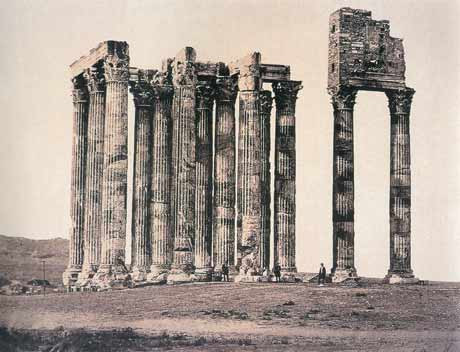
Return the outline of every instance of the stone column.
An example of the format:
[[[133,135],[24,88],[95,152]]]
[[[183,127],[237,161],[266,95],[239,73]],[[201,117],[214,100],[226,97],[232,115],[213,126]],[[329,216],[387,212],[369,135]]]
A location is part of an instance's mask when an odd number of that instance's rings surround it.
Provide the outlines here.
[[[125,254],[126,234],[126,212],[128,155],[128,118],[127,114],[128,100],[129,60],[127,43],[115,43],[120,46],[115,50],[113,55],[107,56],[104,62],[106,85],[106,103],[104,137],[104,152],[102,192],[102,239],[101,262],[95,279],[109,281],[126,278]]]
[[[296,233],[295,229],[296,211],[296,152],[295,113],[297,94],[302,87],[301,82],[295,81],[287,81],[273,84],[273,89],[275,93],[276,109],[275,159],[274,223],[274,263],[280,265],[282,272],[287,273],[292,273],[297,271],[296,266]]]
[[[196,78],[194,63],[196,56],[195,51],[191,48],[187,48],[176,57],[173,66],[173,77],[174,93],[172,111],[172,169],[171,192],[171,212],[173,224],[172,231],[174,235],[174,244],[173,263],[171,273],[167,279],[171,281],[191,281],[190,274],[193,270],[193,252],[195,233],[195,163],[196,159],[195,152],[195,100]]]
[[[227,77],[217,79],[216,104],[215,141],[214,174],[214,215],[213,252],[213,264],[217,272],[220,272],[223,264],[227,264],[231,273],[235,273],[235,178],[236,170],[235,147],[235,102],[237,94],[237,85],[235,79]]]
[[[409,120],[412,98],[415,91],[408,87],[407,89],[398,91],[390,91],[386,93],[389,100],[389,106],[391,117],[391,151],[390,158],[391,162],[390,173],[390,205],[389,209],[390,219],[390,267],[388,272],[387,279],[390,283],[397,282],[413,282],[414,276],[411,267],[411,175],[410,148],[410,135]]]
[[[196,177],[195,200],[195,227],[196,231],[195,235],[194,258],[195,272],[201,280],[211,280],[212,224],[212,170],[213,144],[212,146],[213,122],[214,84],[209,81],[201,81],[197,83],[196,94]]]
[[[270,143],[271,145],[270,131],[270,126],[272,103],[272,92],[267,90],[265,91],[261,91],[260,97],[261,141],[261,239],[260,252],[261,268],[268,270],[270,265],[270,247],[271,219],[271,210],[270,206],[271,198]]]
[[[70,218],[71,222],[69,248],[69,263],[67,268],[63,275],[63,283],[67,286],[74,284],[78,280],[78,275],[81,271],[83,262],[83,240],[84,218],[86,163],[87,141],[88,103],[88,94],[86,82],[81,74],[80,76],[73,78],[73,102],[74,106],[73,123],[72,156],[71,183],[71,191]]]
[[[261,81],[259,68],[260,56],[257,52],[247,57],[245,65],[240,66],[239,88],[240,92],[239,99],[240,103],[239,120],[238,159],[237,202],[238,212],[237,219],[238,241],[238,255],[239,277],[235,280],[245,280],[252,276],[261,275],[260,247],[261,243],[261,137],[260,100]]]
[[[353,124],[353,109],[357,90],[347,87],[343,87],[331,93],[334,112],[333,172],[333,266],[332,268],[333,280],[339,282],[351,277],[356,277],[356,270],[354,264],[354,179]]]
[[[102,181],[104,136],[105,98],[105,82],[103,68],[99,65],[92,67],[86,71],[85,75],[88,82],[89,98],[88,135],[88,147],[86,169],[87,167],[84,232],[84,250],[85,254],[82,272],[79,277],[83,281],[92,278],[96,272],[100,261],[101,241],[101,233]]]
[[[150,212],[150,235],[152,242],[152,259],[151,272],[149,276],[149,280],[156,280],[160,274],[168,272],[171,266],[173,254],[172,250],[173,238],[171,229],[170,202],[171,160],[171,135],[172,131],[171,110],[173,94],[173,89],[172,85],[166,78],[166,74],[160,72],[155,75],[153,82],[154,98],[154,113],[152,139],[152,169],[151,173],[152,179],[151,183]]]
[[[138,80],[130,82],[132,92],[134,99],[135,110],[134,133],[134,156],[133,179],[132,231],[132,259],[131,263],[134,281],[145,281],[151,264],[151,247],[149,225],[149,213],[151,182],[151,146],[153,109],[153,94],[150,82],[153,74],[150,70],[138,70]]]

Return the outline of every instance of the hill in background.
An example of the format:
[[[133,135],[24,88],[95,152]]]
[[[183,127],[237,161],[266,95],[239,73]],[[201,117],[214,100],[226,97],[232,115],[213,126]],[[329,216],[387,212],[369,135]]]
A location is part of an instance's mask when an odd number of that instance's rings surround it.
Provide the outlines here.
[[[43,267],[42,261],[45,260],[46,278],[51,284],[62,284],[62,274],[66,267],[68,262],[68,239],[59,238],[44,240],[35,240],[22,237],[12,237],[0,235],[0,275],[5,276],[11,280],[18,280],[22,282],[26,282],[33,279],[43,279]]]

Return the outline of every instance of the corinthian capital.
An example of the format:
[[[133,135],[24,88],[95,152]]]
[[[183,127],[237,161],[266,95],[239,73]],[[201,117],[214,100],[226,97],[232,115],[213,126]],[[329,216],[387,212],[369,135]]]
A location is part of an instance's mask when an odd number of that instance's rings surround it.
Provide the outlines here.
[[[197,79],[195,67],[194,63],[189,61],[183,62],[176,62],[173,66],[172,70],[173,78],[173,85],[177,87],[178,86],[191,86],[196,84]]]
[[[213,102],[215,94],[215,88],[211,81],[200,81],[197,83],[196,90],[196,95],[197,103],[199,108],[207,108],[212,107]]]
[[[410,112],[412,100],[415,90],[411,88],[408,88],[395,91],[387,91],[386,94],[388,98],[389,104],[390,114],[409,114]]]
[[[297,98],[298,91],[303,88],[301,81],[283,81],[279,82],[273,83],[272,87],[275,94],[275,98],[277,109],[281,108],[290,107],[295,108],[295,102]]]
[[[78,76],[73,78],[72,79],[73,88],[72,92],[73,100],[74,103],[83,102],[87,102],[88,100],[88,93],[87,84],[85,79],[82,74]]]
[[[272,107],[272,103],[273,99],[272,96],[271,91],[265,90],[263,91],[261,91],[260,98],[260,105],[261,111],[263,114],[270,115],[271,113]]]
[[[151,81],[156,71],[150,70],[138,70],[137,75],[137,80],[133,81],[130,81],[130,90],[133,95],[134,101],[135,106],[151,106],[153,101],[153,93],[154,93],[152,88]]]
[[[216,100],[223,102],[228,101],[234,103],[236,99],[238,91],[238,80],[234,77],[218,77],[216,81]]]
[[[102,67],[92,66],[92,67],[85,70],[84,75],[85,78],[87,82],[88,88],[89,93],[102,92],[105,90],[105,78],[104,74],[103,69]]]
[[[343,110],[351,110],[354,106],[357,93],[357,89],[351,87],[345,86],[341,86],[340,88],[334,89],[329,90],[329,94],[331,95],[331,101],[334,109]]]
[[[105,78],[107,82],[128,82],[129,78],[129,58],[128,49],[127,45],[118,47],[111,55],[107,55],[104,61]]]
[[[173,94],[173,87],[167,72],[157,72],[153,77],[152,82],[151,80],[152,87],[154,94],[154,98],[156,99],[160,99],[171,98]]]

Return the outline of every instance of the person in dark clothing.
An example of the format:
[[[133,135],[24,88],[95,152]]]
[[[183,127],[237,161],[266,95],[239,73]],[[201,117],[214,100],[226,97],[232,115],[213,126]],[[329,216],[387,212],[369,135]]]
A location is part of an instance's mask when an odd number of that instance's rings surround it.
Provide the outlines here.
[[[228,263],[223,263],[222,266],[222,281],[227,281],[228,283],[229,279],[229,268],[227,264]]]
[[[320,266],[318,278],[318,285],[324,285],[326,277],[326,270],[323,263],[321,263]]]
[[[281,280],[281,267],[277,262],[274,267],[274,270],[273,270],[276,280],[276,282],[280,282]]]

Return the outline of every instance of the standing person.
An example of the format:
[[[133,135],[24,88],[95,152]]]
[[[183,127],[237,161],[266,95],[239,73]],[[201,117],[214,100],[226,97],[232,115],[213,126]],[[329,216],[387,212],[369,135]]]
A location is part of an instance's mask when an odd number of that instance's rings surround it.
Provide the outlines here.
[[[326,270],[323,263],[321,263],[320,266],[318,278],[318,285],[320,286],[324,286],[325,281],[326,277]]]
[[[222,281],[226,281],[229,282],[229,268],[227,264],[228,263],[223,263],[222,266]]]
[[[276,263],[274,267],[274,273],[276,278],[276,282],[280,282],[281,280],[281,265],[280,267],[279,263]]]

